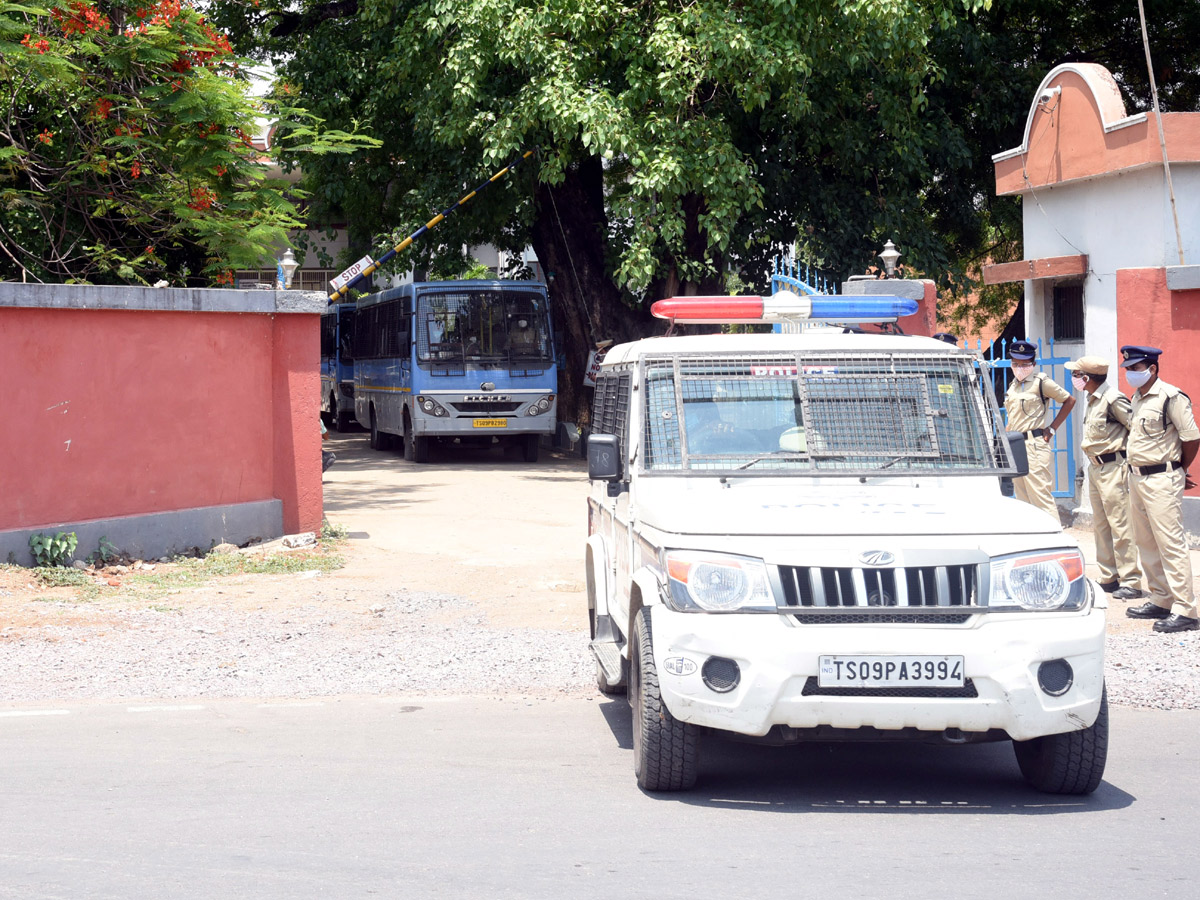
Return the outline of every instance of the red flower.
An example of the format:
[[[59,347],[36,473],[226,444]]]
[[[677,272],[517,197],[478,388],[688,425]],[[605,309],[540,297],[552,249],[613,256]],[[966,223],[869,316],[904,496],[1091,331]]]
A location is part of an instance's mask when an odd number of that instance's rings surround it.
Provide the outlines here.
[[[36,50],[39,55],[44,54],[49,48],[49,42],[44,39],[34,40],[30,34],[26,34],[20,43],[29,49]]]
[[[131,166],[130,170],[132,177],[136,179],[136,178],[140,177],[142,171],[141,166],[139,161],[134,161]]]
[[[107,119],[114,104],[109,100],[102,97],[95,102],[94,112],[98,119]]]
[[[193,189],[191,193],[191,202],[187,205],[191,208],[197,211],[203,211],[212,207],[217,198],[215,193],[202,186]]]
[[[85,34],[89,31],[106,32],[111,29],[111,23],[109,19],[84,0],[73,0],[65,10],[56,6],[50,13],[65,35],[78,34]]]
[[[41,133],[37,135],[37,140],[46,145],[51,145],[52,141],[53,133],[44,129]]]

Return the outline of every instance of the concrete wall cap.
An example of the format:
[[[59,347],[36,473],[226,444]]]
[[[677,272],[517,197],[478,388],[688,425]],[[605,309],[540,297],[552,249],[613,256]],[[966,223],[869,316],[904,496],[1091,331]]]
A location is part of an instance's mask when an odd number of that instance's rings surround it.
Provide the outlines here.
[[[1166,266],[1166,280],[1168,289],[1173,291],[1178,290],[1187,290],[1200,289],[1200,265],[1187,265],[1183,266]]]
[[[853,296],[896,296],[907,299],[920,300],[924,298],[926,281],[917,279],[874,279],[849,281],[842,283],[842,291],[844,295]]]
[[[37,308],[251,313],[264,314],[287,313],[320,313],[329,305],[327,296],[324,292],[190,288],[160,288],[74,284],[33,284],[6,282],[0,284],[0,308]]]

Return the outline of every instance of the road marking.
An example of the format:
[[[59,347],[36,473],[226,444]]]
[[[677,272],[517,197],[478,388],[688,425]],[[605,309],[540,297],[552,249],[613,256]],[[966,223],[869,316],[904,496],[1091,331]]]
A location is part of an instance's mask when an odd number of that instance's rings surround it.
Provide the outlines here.
[[[8,710],[0,711],[0,717],[44,716],[61,715],[65,715],[69,714],[69,710],[63,709],[47,709],[43,710]]]
[[[292,702],[266,702],[257,704],[257,708],[289,708],[312,707],[319,707],[324,705],[324,701],[294,701]]]
[[[133,713],[150,712],[163,712],[186,711],[201,710],[206,708],[202,705],[158,705],[156,706],[135,706],[127,708],[127,712]]]

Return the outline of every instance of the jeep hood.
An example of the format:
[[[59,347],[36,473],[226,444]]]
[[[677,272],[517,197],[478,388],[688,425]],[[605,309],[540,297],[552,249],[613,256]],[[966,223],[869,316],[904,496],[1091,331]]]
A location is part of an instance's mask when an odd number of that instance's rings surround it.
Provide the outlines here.
[[[643,478],[638,482],[635,515],[645,525],[674,534],[794,536],[874,535],[982,535],[1061,532],[1061,524],[1043,511],[1023,502],[1002,496],[995,478],[941,478],[915,483],[908,479],[859,483],[858,478],[828,479],[747,478],[730,476],[724,484],[717,478]]]

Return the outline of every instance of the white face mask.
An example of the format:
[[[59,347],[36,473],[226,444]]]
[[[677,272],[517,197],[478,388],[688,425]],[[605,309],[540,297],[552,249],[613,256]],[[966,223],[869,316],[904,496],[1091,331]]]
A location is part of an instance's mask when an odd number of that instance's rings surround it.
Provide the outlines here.
[[[1012,367],[1013,375],[1020,381],[1024,381],[1031,375],[1034,370],[1034,366],[1026,364],[1018,365],[1014,364]]]
[[[1084,391],[1089,383],[1089,379],[1086,377],[1075,375],[1072,378],[1073,385],[1077,391]]]
[[[1148,370],[1138,371],[1126,370],[1126,378],[1130,385],[1135,388],[1139,388],[1144,385],[1150,380],[1152,373]]]

